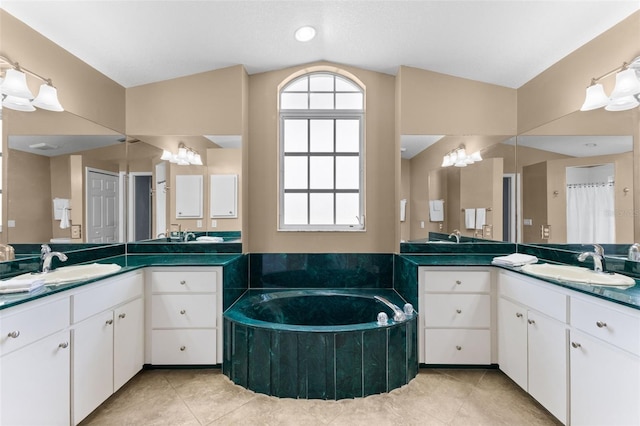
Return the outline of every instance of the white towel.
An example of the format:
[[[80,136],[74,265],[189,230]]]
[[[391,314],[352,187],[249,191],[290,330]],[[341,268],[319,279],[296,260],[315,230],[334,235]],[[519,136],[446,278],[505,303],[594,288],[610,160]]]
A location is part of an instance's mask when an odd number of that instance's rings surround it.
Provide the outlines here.
[[[57,220],[61,220],[62,218],[64,208],[65,209],[69,209],[70,207],[70,200],[68,199],[58,198],[54,198],[53,201],[54,219]]]
[[[406,220],[406,210],[407,200],[405,199],[401,199],[400,202],[400,221],[403,222]]]
[[[465,209],[465,225],[466,229],[475,229],[476,209]]]
[[[444,200],[429,200],[429,216],[431,222],[440,222],[444,221]]]
[[[538,262],[538,258],[536,256],[528,255],[520,253],[514,253],[512,254],[493,258],[492,264],[498,265],[509,266],[513,267],[536,263]]]
[[[44,284],[44,280],[40,278],[26,278],[24,279],[11,279],[3,281],[0,281],[0,293],[12,293],[32,291],[42,287]]]
[[[477,208],[476,210],[475,229],[480,230],[482,230],[484,225],[486,224],[486,208]]]
[[[69,210],[68,208],[63,208],[62,213],[62,215],[60,221],[60,229],[66,229],[70,227],[70,223]]]

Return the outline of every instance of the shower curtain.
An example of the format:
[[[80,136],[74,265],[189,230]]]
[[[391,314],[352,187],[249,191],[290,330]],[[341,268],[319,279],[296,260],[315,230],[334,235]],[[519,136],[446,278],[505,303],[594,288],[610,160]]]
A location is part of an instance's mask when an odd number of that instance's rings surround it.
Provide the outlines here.
[[[573,184],[567,185],[567,243],[615,243],[614,183],[598,183],[596,184]]]

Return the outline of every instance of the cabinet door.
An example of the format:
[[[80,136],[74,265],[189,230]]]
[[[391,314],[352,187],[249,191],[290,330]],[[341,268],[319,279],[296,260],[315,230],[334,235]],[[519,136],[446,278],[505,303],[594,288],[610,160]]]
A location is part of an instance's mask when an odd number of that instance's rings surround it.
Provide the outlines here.
[[[498,342],[499,363],[500,369],[525,390],[527,390],[527,376],[528,372],[527,359],[527,310],[522,306],[505,299],[499,297],[498,306],[498,333],[499,344]]]
[[[74,342],[73,361],[73,420],[76,425],[113,393],[113,311],[108,311],[90,318],[78,324],[73,331]]]
[[[237,175],[233,174],[227,175],[210,175],[210,214],[211,218],[237,218]]]
[[[576,425],[640,425],[640,358],[604,342],[598,340],[578,331],[571,331],[570,364],[571,390],[571,424]]]
[[[564,324],[533,311],[529,311],[527,316],[528,334],[528,392],[549,411],[562,422],[566,424],[567,412],[567,330]]]
[[[0,408],[0,425],[70,425],[70,346],[69,331],[62,331],[0,358]]]
[[[141,298],[132,301],[121,307],[116,309],[114,313],[114,320],[115,324],[114,333],[114,392],[116,391],[137,373],[141,369],[144,362],[144,320],[143,301]]]
[[[176,218],[203,218],[203,175],[176,175],[176,187],[175,191],[176,203]]]

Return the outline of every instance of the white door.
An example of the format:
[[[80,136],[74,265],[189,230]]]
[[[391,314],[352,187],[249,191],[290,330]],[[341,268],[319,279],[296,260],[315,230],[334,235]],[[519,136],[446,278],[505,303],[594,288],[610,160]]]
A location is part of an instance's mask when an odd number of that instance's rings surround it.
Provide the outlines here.
[[[156,181],[155,202],[155,237],[162,233],[166,233],[167,228],[166,221],[166,163],[163,162],[156,165],[156,173],[155,177]]]
[[[91,243],[109,243],[118,241],[118,203],[119,179],[118,174],[100,170],[87,168],[87,183],[86,190],[87,210],[86,233],[86,242]]]

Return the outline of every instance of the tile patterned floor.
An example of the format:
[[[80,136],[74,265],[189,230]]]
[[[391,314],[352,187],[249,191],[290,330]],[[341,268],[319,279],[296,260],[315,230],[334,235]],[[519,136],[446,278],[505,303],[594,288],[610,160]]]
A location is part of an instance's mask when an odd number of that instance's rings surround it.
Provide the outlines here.
[[[81,426],[98,425],[258,425],[364,425],[368,426],[447,425],[561,425],[558,421],[499,370],[465,369],[421,369],[417,377],[407,385],[388,393],[364,398],[335,401],[281,399],[254,393],[234,384],[218,370],[150,370],[141,372],[82,422]]]

